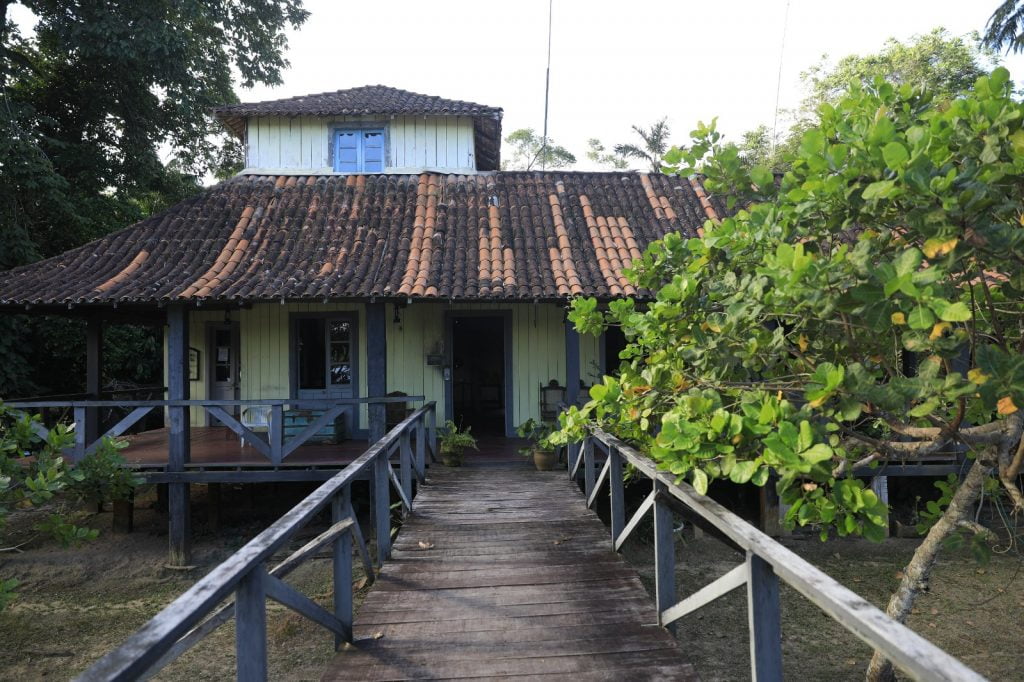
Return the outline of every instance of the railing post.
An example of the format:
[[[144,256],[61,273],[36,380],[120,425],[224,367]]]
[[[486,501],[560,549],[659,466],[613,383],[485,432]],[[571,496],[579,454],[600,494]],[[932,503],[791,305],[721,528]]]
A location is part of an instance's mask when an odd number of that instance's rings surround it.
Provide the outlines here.
[[[268,438],[271,454],[271,460],[274,465],[280,465],[283,459],[283,439],[284,429],[283,404],[275,404],[271,406],[268,428]]]
[[[436,422],[436,404],[427,412],[427,428],[432,462],[436,462],[438,453],[437,427]]]
[[[399,450],[400,472],[400,481],[402,489],[410,503],[412,499],[413,485],[413,455],[410,441],[411,433],[407,428],[401,433],[399,438],[400,444]]]
[[[266,639],[265,567],[260,565],[249,572],[240,582],[235,597],[236,657],[236,675],[238,680],[267,680],[267,664]]]
[[[74,444],[72,452],[72,458],[74,463],[78,463],[84,458],[87,445],[86,421],[87,419],[87,408],[81,407],[75,407],[73,410],[73,416],[75,428],[74,437]]]
[[[575,472],[576,463],[580,453],[580,443],[569,443],[567,446],[567,459],[568,471],[571,479],[575,477],[574,470]]]
[[[415,448],[415,464],[418,475],[421,481],[425,477],[426,459],[425,455],[426,451],[425,436],[425,426],[422,416],[415,422],[415,437],[416,441]]]
[[[587,437],[583,443],[584,492],[587,500],[589,500],[592,493],[595,482],[594,455],[594,445],[592,437]]]
[[[352,642],[353,613],[352,572],[352,533],[348,531],[340,535],[333,543],[333,596],[334,615],[344,625],[344,636],[335,635],[335,646],[336,650],[344,642]],[[348,512],[351,486],[347,485],[332,499],[331,512],[332,524],[337,523],[345,518]]]
[[[665,484],[655,480],[654,485],[658,494],[655,499],[653,512],[654,518],[656,586],[656,602],[659,624],[662,623],[662,613],[676,603],[674,535],[672,512],[665,500]],[[676,627],[669,624],[668,629],[674,632]]]
[[[608,455],[610,462],[608,475],[610,496],[610,521],[612,545],[614,550],[615,541],[622,532],[625,526],[625,515],[623,469],[622,458],[616,447],[608,445]]]
[[[758,682],[783,680],[781,640],[781,628],[779,586],[778,578],[772,566],[755,554],[748,551],[746,560],[748,572],[747,585],[748,619],[750,647],[751,679]]]
[[[87,320],[86,341],[86,391],[89,400],[102,400],[103,331],[103,319],[97,316],[92,316]],[[83,429],[86,446],[98,440],[102,434],[102,416],[100,407],[86,408],[84,423],[80,422],[77,428]]]
[[[385,561],[390,555],[390,486],[389,467],[386,447],[379,454],[374,461],[373,474],[374,481],[373,490],[373,498],[375,522],[378,566],[382,566]]]

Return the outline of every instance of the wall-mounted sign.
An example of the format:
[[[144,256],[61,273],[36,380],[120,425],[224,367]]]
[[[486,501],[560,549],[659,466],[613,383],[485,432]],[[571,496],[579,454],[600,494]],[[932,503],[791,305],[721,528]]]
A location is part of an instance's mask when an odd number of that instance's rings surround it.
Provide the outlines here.
[[[201,354],[200,350],[190,347],[188,355],[188,377],[190,381],[199,381],[201,377],[200,371],[201,365],[200,360]]]

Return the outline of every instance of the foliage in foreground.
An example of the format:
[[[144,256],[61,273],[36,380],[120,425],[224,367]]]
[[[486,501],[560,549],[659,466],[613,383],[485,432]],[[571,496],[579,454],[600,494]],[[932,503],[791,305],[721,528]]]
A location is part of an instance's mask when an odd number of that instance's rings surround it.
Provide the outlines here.
[[[589,404],[564,414],[562,438],[578,439],[588,421],[641,446],[663,467],[704,493],[716,478],[764,486],[773,480],[788,510],[785,524],[820,527],[822,539],[833,533],[881,539],[887,523],[887,507],[858,475],[905,460],[924,461],[963,448],[969,458],[966,475],[930,514],[931,529],[911,560],[887,611],[902,621],[926,582],[942,543],[961,534],[990,536],[966,515],[989,480],[1019,512],[1024,508],[1018,477],[1024,457],[1024,228],[1024,105],[1014,101],[1008,72],[1000,67],[954,99],[933,98],[931,92],[883,81],[854,85],[841,100],[819,106],[819,122],[804,133],[781,178],[762,165],[746,170],[736,147],[723,143],[713,124],[699,126],[689,152],[674,150],[665,158],[680,174],[705,173],[708,190],[727,197],[735,215],[705,224],[702,238],[670,235],[650,248],[631,276],[635,284],[655,292],[655,300],[643,309],[630,300],[614,301],[604,313],[593,299],[576,300],[570,317],[581,331],[596,332],[610,324],[621,325],[628,339],[619,376],[593,387]],[[883,680],[886,665],[875,659],[868,676]]]
[[[13,412],[0,403],[0,546],[6,546],[4,529],[7,517],[14,510],[37,510],[42,518],[34,524],[35,530],[54,539],[65,546],[72,546],[95,538],[99,532],[78,523],[75,502],[103,503],[109,501],[129,499],[142,480],[124,466],[124,461],[118,452],[122,445],[106,437],[95,452],[87,456],[76,467],[69,466],[61,452],[74,444],[74,434],[61,424],[48,431],[45,438],[38,432],[39,416]],[[18,581],[0,577],[0,611],[12,599]]]

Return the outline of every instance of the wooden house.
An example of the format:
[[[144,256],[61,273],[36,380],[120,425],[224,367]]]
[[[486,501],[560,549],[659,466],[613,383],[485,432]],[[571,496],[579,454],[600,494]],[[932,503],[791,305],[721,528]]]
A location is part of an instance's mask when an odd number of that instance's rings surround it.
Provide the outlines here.
[[[191,364],[188,396],[207,399],[346,398],[401,392],[438,401],[440,419],[453,418],[481,432],[512,434],[517,423],[541,416],[541,388],[555,381],[571,400],[614,362],[616,343],[578,337],[565,322],[565,305],[574,296],[620,297],[637,294],[621,275],[649,244],[672,230],[693,234],[717,209],[694,180],[632,172],[500,172],[501,109],[380,86],[367,86],[337,92],[219,108],[215,113],[228,129],[245,141],[246,167],[241,174],[140,223],[49,260],[0,274],[0,306],[8,310],[67,313],[103,311],[129,317],[134,313],[186,315]],[[365,434],[369,419],[365,405],[347,414],[346,432]],[[193,407],[190,422],[199,427],[212,417]]]
[[[215,115],[245,143],[246,168],[238,175],[141,222],[53,258],[0,273],[0,311],[88,318],[87,391],[98,398],[104,321],[165,323],[167,400],[126,405],[129,414],[110,431],[119,434],[153,408],[166,410],[168,427],[152,458],[133,460],[152,482],[170,483],[172,509],[187,510],[188,484],[266,480],[323,480],[346,461],[338,449],[296,457],[297,449],[317,433],[375,440],[384,434],[388,409],[374,400],[395,392],[437,403],[438,420],[452,419],[480,435],[512,436],[518,423],[541,416],[544,401],[576,401],[580,390],[614,365],[622,339],[581,338],[566,321],[566,306],[574,296],[594,296],[604,300],[638,294],[622,275],[650,243],[673,231],[692,235],[724,209],[692,179],[633,172],[500,171],[501,108],[370,85],[342,91],[216,109]],[[100,436],[97,402],[72,405],[79,427],[75,455],[84,456]],[[197,432],[225,424],[253,448],[197,442]],[[187,540],[172,518],[171,549]]]

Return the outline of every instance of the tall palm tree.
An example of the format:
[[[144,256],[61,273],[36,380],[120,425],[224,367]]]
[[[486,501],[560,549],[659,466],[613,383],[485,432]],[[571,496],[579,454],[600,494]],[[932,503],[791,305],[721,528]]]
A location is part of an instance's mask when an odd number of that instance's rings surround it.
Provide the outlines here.
[[[1024,4],[1019,0],[1004,0],[990,17],[983,39],[984,44],[997,51],[1005,49],[1009,52],[1018,53],[1024,51]]]
[[[614,145],[614,152],[621,156],[642,159],[648,162],[653,172],[660,173],[663,165],[663,156],[668,151],[670,130],[667,121],[667,116],[652,125],[649,130],[636,125],[631,128],[643,139],[643,145],[639,146],[627,143]]]

